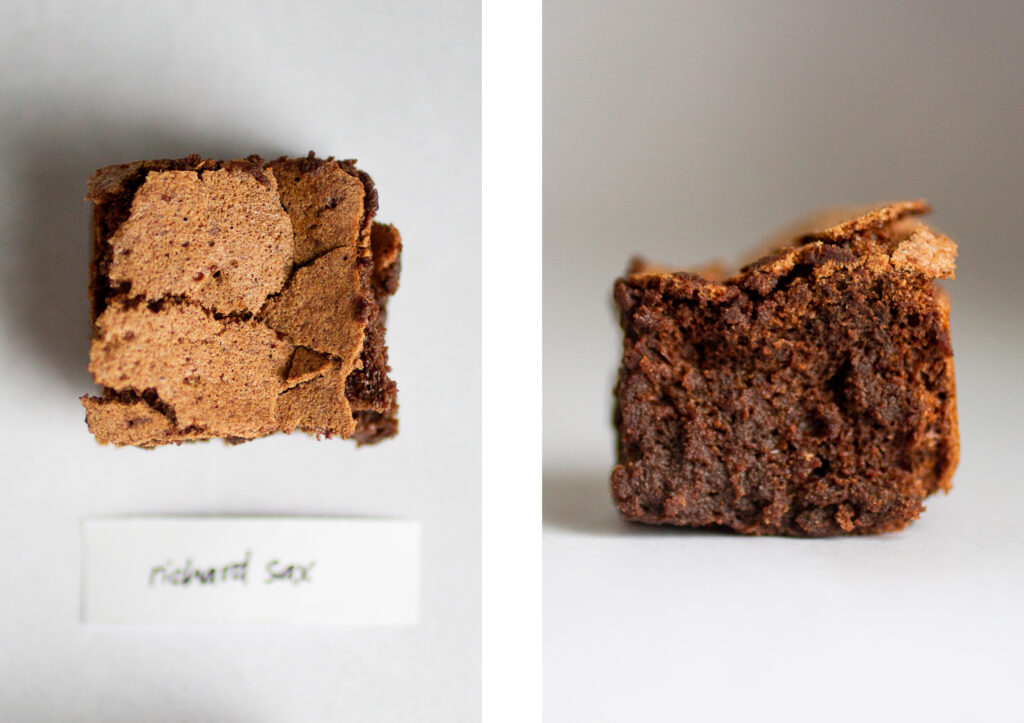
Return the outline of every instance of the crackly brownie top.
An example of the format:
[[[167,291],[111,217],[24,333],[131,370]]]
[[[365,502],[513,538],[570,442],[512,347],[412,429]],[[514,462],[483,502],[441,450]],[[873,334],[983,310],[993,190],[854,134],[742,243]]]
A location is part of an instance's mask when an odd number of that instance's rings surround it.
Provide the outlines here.
[[[251,320],[218,320],[195,303],[172,303],[154,311],[149,305],[112,305],[101,315],[90,356],[90,369],[98,383],[112,389],[154,389],[159,399],[173,410],[179,427],[199,426],[219,435],[258,436],[276,429],[276,400],[283,387],[283,379],[294,347],[270,329]]]
[[[819,273],[826,272],[829,265],[839,266],[859,260],[875,273],[890,270],[912,272],[931,279],[954,278],[956,246],[952,240],[930,229],[914,217],[930,212],[930,206],[922,200],[882,204],[854,211],[840,210],[816,215],[792,231],[789,241],[777,245],[771,252],[730,275],[717,263],[694,273],[653,264],[641,259],[634,259],[626,273],[630,279],[639,280],[645,277],[675,277],[679,283],[696,284],[701,288],[700,294],[710,299],[732,294],[741,289],[763,296],[769,294],[782,280],[804,268],[819,268]]]
[[[84,401],[99,441],[145,445],[213,436],[248,438],[298,426],[319,433],[351,435],[355,425],[345,391],[346,378],[364,365],[359,361],[374,306],[370,229],[378,200],[371,180],[350,161],[317,158],[311,153],[307,158],[265,161],[258,156],[224,162],[195,156],[108,166],[92,174],[86,198],[97,206],[94,218],[97,247],[92,286],[94,335],[90,367],[105,396]]]
[[[364,206],[366,192],[357,172],[350,163],[324,162],[314,158],[291,159],[282,158],[268,164],[280,190],[281,203],[291,217],[294,230],[294,262],[300,265],[341,246],[354,248],[359,244],[364,222]]]
[[[269,296],[280,292],[292,268],[292,223],[279,202],[273,176],[266,186],[244,171],[224,168],[200,173],[189,171],[157,171],[149,173],[134,197],[130,214],[108,241],[113,250],[107,276],[112,284],[130,283],[132,296],[142,295],[151,302],[169,296],[184,296],[210,310],[224,314],[259,311]]]

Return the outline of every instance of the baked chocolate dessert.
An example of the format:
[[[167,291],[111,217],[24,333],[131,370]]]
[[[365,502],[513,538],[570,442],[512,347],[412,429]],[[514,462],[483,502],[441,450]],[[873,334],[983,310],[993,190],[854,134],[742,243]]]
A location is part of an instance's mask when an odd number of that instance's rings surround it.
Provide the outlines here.
[[[93,333],[89,368],[104,393],[82,398],[89,428],[99,442],[147,447],[199,439],[220,438],[235,442],[297,429],[321,437],[352,437],[359,443],[373,443],[397,434],[397,385],[390,379],[385,334],[386,304],[399,285],[401,241],[396,228],[374,222],[378,197],[370,177],[349,161],[316,158],[312,152],[305,158],[283,158],[267,163],[258,156],[223,162],[194,156],[173,160],[145,161],[101,168],[90,179],[86,198],[94,204],[90,295]]]
[[[932,280],[953,277],[956,245],[913,218],[931,209],[922,201],[883,205],[804,234],[730,277],[671,271],[636,261],[614,288],[624,334],[624,353],[617,388],[618,463],[612,474],[613,497],[624,518],[645,523],[730,528],[742,533],[811,536],[876,533],[900,529],[919,516],[926,496],[949,488],[960,455],[948,299]]]

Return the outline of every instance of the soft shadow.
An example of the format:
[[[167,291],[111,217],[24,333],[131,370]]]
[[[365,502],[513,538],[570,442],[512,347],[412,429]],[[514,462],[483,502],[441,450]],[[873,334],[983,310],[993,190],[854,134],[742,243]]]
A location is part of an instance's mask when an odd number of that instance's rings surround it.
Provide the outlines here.
[[[159,697],[159,701],[148,705],[133,701],[127,702],[122,699],[123,694],[113,689],[97,700],[79,695],[69,700],[62,696],[28,696],[5,703],[4,711],[16,717],[3,720],[16,720],[22,723],[47,723],[57,720],[78,720],[85,721],[102,720],[108,723],[133,723],[141,719],[151,723],[190,721],[217,721],[221,723],[231,723],[254,720],[238,711],[226,711],[214,701],[220,700],[207,688],[191,690],[187,693],[180,690],[185,687],[179,680],[174,680],[174,688],[180,691],[172,700],[166,694]],[[211,712],[215,706],[216,713]]]
[[[101,166],[144,159],[184,156],[194,152],[216,158],[234,158],[256,153],[273,158],[286,152],[278,145],[242,135],[237,128],[182,127],[155,114],[134,112],[117,102],[106,104],[99,99],[95,108],[87,109],[59,98],[35,97],[20,99],[24,112],[2,130],[6,174],[10,174],[7,187],[14,189],[12,222],[4,251],[16,259],[20,274],[13,284],[0,288],[0,311],[9,317],[18,349],[32,357],[55,381],[80,393],[94,388],[88,372],[89,316],[87,296],[89,259],[91,254],[90,204],[83,200],[89,175]],[[308,149],[295,148],[287,152],[304,154]],[[240,127],[249,119],[239,117]]]
[[[584,471],[550,470],[544,472],[543,485],[543,519],[545,527],[596,536],[648,536],[652,535],[735,536],[731,531],[720,529],[697,529],[668,526],[656,526],[627,522],[621,519],[612,499],[610,488],[609,471]]]
[[[596,472],[545,471],[543,481],[543,520],[545,526],[577,532],[602,535],[621,534],[630,526],[620,519],[611,497],[608,475]]]

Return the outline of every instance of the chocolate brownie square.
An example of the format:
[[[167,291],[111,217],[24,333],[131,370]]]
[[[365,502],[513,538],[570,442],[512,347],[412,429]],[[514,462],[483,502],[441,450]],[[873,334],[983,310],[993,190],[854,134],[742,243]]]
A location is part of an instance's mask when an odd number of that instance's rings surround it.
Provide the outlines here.
[[[805,536],[876,533],[901,529],[921,514],[925,497],[939,490],[950,490],[959,450],[948,298],[932,281],[953,276],[956,244],[913,218],[930,210],[923,201],[883,205],[806,233],[730,277],[665,270],[639,261],[614,285],[625,341],[617,391],[618,463],[612,474],[613,497],[624,519],[647,523],[730,528],[742,533]]]
[[[378,197],[371,179],[351,162],[317,158],[312,152],[305,158],[282,158],[266,163],[258,156],[224,162],[199,157],[138,162],[102,168],[91,177],[86,198],[93,202],[93,254],[90,290],[93,333],[89,368],[104,393],[82,398],[89,428],[99,442],[147,447],[210,438],[244,441],[281,431],[301,430],[321,437],[352,437],[359,443],[375,442],[397,433],[397,388],[390,379],[385,334],[385,308],[399,281],[401,240],[395,228],[374,222]]]

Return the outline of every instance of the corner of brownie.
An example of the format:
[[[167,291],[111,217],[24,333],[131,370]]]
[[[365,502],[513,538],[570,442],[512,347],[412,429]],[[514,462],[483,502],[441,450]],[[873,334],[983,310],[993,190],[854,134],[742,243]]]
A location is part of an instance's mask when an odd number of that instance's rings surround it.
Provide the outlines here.
[[[236,443],[280,431],[300,430],[321,437],[354,437],[359,444],[396,435],[397,386],[389,379],[383,308],[396,287],[401,243],[380,246],[373,241],[378,198],[372,180],[351,161],[320,159],[311,152],[306,158],[211,160],[195,155],[180,159],[144,161],[101,168],[90,179],[86,199],[94,203],[90,295],[93,336],[89,369],[103,389],[102,396],[81,398],[89,427],[99,442],[147,447],[218,437]],[[388,417],[388,424],[364,417],[367,409]]]
[[[614,286],[624,337],[624,351],[616,391],[615,423],[618,433],[618,462],[612,474],[612,493],[623,518],[644,523],[729,528],[741,533],[810,536],[876,533],[900,529],[919,516],[927,495],[948,489],[960,454],[948,299],[933,280],[953,277],[957,246],[913,217],[931,210],[923,201],[882,205],[801,235],[730,277],[672,271],[637,261]]]

